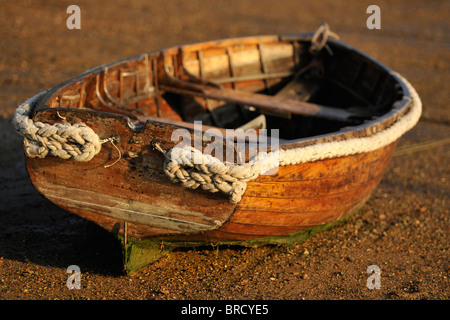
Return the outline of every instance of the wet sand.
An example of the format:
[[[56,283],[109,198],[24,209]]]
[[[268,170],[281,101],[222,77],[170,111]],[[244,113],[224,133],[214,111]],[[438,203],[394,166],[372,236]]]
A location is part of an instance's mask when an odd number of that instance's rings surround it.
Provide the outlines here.
[[[158,1],[110,1],[106,4],[76,1],[81,10],[81,30],[67,30],[66,25],[68,1],[20,1],[4,2],[0,14],[0,200],[0,300],[68,300],[72,299],[125,300],[137,299],[160,300],[239,299],[306,300],[446,300],[450,298],[449,219],[450,144],[421,145],[428,142],[441,142],[450,136],[449,94],[450,90],[450,24],[448,20],[450,1],[376,1],[381,9],[381,30],[369,30],[366,26],[368,1]],[[342,40],[358,48],[404,76],[414,85],[423,101],[424,111],[419,124],[402,138],[382,182],[364,207],[344,223],[328,231],[315,235],[303,243],[291,246],[251,248],[199,248],[176,251],[129,277],[122,274],[121,253],[118,243],[108,232],[58,208],[39,195],[30,182],[25,168],[21,141],[10,124],[12,113],[20,103],[39,92],[93,67],[144,52],[179,44],[238,36],[279,33],[310,32],[326,21]],[[81,289],[68,290],[66,268],[76,264],[81,270]],[[381,289],[369,290],[366,285],[369,276],[366,271],[372,264],[381,268]]]

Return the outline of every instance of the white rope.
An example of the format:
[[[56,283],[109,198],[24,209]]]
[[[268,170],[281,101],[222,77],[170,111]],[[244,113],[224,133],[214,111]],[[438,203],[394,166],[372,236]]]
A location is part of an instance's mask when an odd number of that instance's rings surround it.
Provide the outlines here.
[[[190,146],[176,147],[164,152],[157,144],[155,148],[165,155],[164,172],[173,183],[181,183],[184,187],[194,189],[200,187],[205,190],[212,192],[220,191],[228,195],[232,202],[239,203],[246,189],[247,182],[255,179],[261,174],[277,166],[293,165],[320,160],[374,151],[390,144],[397,140],[406,132],[415,126],[419,119],[422,111],[422,104],[420,98],[415,90],[407,80],[397,74],[396,75],[403,80],[410,92],[412,101],[411,109],[394,124],[380,132],[366,137],[348,139],[343,141],[328,142],[286,150],[281,149],[268,154],[263,158],[256,158],[247,163],[241,165],[232,163],[225,163]]]
[[[412,105],[410,110],[403,116],[389,127],[375,134],[365,137],[348,139],[343,141],[328,142],[290,150],[280,150],[280,165],[289,165],[315,161],[325,159],[345,156],[373,151],[386,146],[396,141],[406,132],[413,128],[419,120],[422,112],[422,103],[420,98],[416,91],[407,80],[397,73],[391,72],[400,78],[406,85],[411,95]]]
[[[162,150],[157,143],[154,147],[165,155],[164,171],[171,181],[175,183],[180,183],[187,188],[196,189],[199,187],[210,192],[216,192],[220,191],[228,195],[231,201],[235,203],[240,201],[247,185],[246,182],[256,179],[260,175],[273,168],[278,166],[278,160],[276,153],[264,154],[260,153],[255,158],[244,164],[225,163],[210,155],[204,154],[199,150],[187,145],[181,147],[177,146],[167,151]]]
[[[403,80],[410,92],[412,101],[411,109],[395,123],[381,132],[365,137],[332,142],[319,143],[314,145],[286,150],[281,149],[267,154],[259,154],[248,162],[243,164],[225,163],[190,146],[178,147],[165,151],[156,145],[157,149],[165,155],[164,172],[172,182],[181,183],[184,187],[194,189],[199,187],[210,192],[222,192],[228,195],[232,202],[239,203],[246,189],[247,182],[254,180],[260,175],[274,167],[297,164],[373,151],[383,147],[397,140],[407,131],[414,127],[420,118],[422,107],[421,101],[416,91],[406,79],[397,74],[399,78]],[[45,92],[39,94],[23,103],[16,111],[12,122],[23,137],[26,156],[43,158],[49,154],[65,159],[72,159],[78,161],[89,161],[99,152],[103,143],[112,140],[108,139],[101,140],[93,130],[82,123],[70,124],[65,121],[51,125],[40,122],[34,122],[30,117],[30,111]],[[193,161],[200,158],[202,161]]]
[[[29,99],[19,106],[15,112],[12,122],[18,133],[24,137],[24,148],[26,156],[43,158],[49,155],[55,156],[64,159],[72,159],[76,161],[90,161],[100,150],[103,142],[94,131],[83,123],[70,124],[65,121],[62,123],[48,124],[40,122],[34,122],[30,117],[31,111],[45,92],[43,92]]]

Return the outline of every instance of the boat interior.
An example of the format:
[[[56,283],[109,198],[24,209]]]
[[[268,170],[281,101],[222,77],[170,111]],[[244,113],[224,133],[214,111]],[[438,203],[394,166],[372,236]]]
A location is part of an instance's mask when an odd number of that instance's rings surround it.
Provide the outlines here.
[[[145,125],[146,121],[159,121],[188,127],[200,120],[203,126],[223,129],[279,129],[279,139],[290,141],[349,129],[375,119],[391,110],[394,102],[402,97],[402,91],[386,68],[337,40],[329,40],[324,49],[319,52],[311,53],[311,35],[286,35],[242,38],[180,46],[159,51],[151,52],[93,69],[49,91],[41,108],[78,108],[125,115],[136,126]]]

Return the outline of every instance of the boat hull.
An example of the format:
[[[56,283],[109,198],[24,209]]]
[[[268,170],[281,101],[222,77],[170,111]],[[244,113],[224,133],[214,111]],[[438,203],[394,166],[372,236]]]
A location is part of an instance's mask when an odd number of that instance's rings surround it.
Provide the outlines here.
[[[260,175],[256,180],[248,182],[246,191],[238,204],[233,204],[223,194],[185,188],[168,180],[160,170],[164,159],[159,153],[148,150],[145,156],[139,158],[139,170],[134,159],[123,158],[112,166],[105,168],[114,158],[116,152],[112,145],[106,147],[91,161],[83,163],[51,157],[45,159],[35,158],[26,158],[27,168],[32,182],[38,191],[48,199],[64,209],[90,221],[117,235],[125,236],[141,240],[190,241],[243,241],[290,234],[328,224],[346,217],[364,204],[381,180],[397,142],[371,152],[280,167],[275,175]]]
[[[105,148],[92,163],[72,163],[53,157],[45,160],[37,158],[26,158],[27,168],[34,186],[48,199],[65,210],[94,223],[117,236],[122,245],[124,273],[131,274],[152,263],[174,250],[180,248],[215,244],[246,246],[275,245],[298,243],[307,239],[315,232],[332,227],[362,207],[379,183],[388,165],[397,141],[387,146],[371,152],[295,165],[280,167],[276,175],[261,176],[248,184],[246,192],[238,205],[233,204],[221,194],[212,194],[205,191],[186,189],[170,182],[151,182],[146,178],[159,176],[157,170],[145,177],[140,177],[129,170],[129,165],[123,161],[104,169],[104,163],[110,162],[112,149]],[[122,184],[114,183],[113,175],[123,177]]]
[[[240,38],[181,46],[148,53],[91,70],[31,99],[19,107],[15,118],[16,128],[24,137],[27,169],[32,183],[43,196],[62,208],[94,223],[119,237],[123,243],[126,271],[130,272],[154,261],[174,248],[212,243],[247,245],[291,243],[302,240],[314,231],[335,224],[363,206],[382,179],[399,137],[417,123],[421,112],[421,102],[415,90],[399,75],[355,49],[335,39],[327,41],[327,50],[319,54],[310,51],[315,35],[282,35],[278,36]],[[255,165],[235,144],[242,136],[227,137],[227,128],[242,129],[261,117],[265,120],[255,128],[279,129],[279,142],[273,146],[281,152],[276,173],[253,172]],[[205,152],[213,143],[203,135],[214,128],[214,144],[224,151],[233,143],[234,161],[224,161],[218,157],[195,166],[182,164],[169,156],[178,144],[180,129],[189,136],[188,152],[206,154],[211,158],[217,155]],[[200,140],[195,126],[198,122],[203,123]],[[249,141],[257,135],[253,128],[253,133],[243,137]],[[81,140],[81,128],[86,138]]]
[[[205,235],[204,240],[247,240],[291,234],[329,224],[342,219],[359,209],[366,202],[381,180],[391,158],[396,142],[373,152],[294,165],[280,167],[276,176],[261,176],[254,181],[248,183],[247,189],[241,201],[238,205],[233,215],[222,227]]]

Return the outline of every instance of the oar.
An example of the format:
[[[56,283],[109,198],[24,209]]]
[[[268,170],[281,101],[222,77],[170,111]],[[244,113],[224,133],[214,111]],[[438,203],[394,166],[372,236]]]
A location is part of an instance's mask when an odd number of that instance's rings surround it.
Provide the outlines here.
[[[274,96],[248,92],[239,90],[224,88],[219,89],[214,87],[199,85],[195,84],[194,87],[201,87],[201,90],[194,90],[192,88],[184,88],[162,85],[159,88],[165,91],[183,95],[188,95],[214,99],[243,105],[252,106],[262,110],[280,113],[288,113],[306,116],[320,117],[339,121],[352,122],[357,114],[351,113],[342,109],[329,107],[317,104]]]

